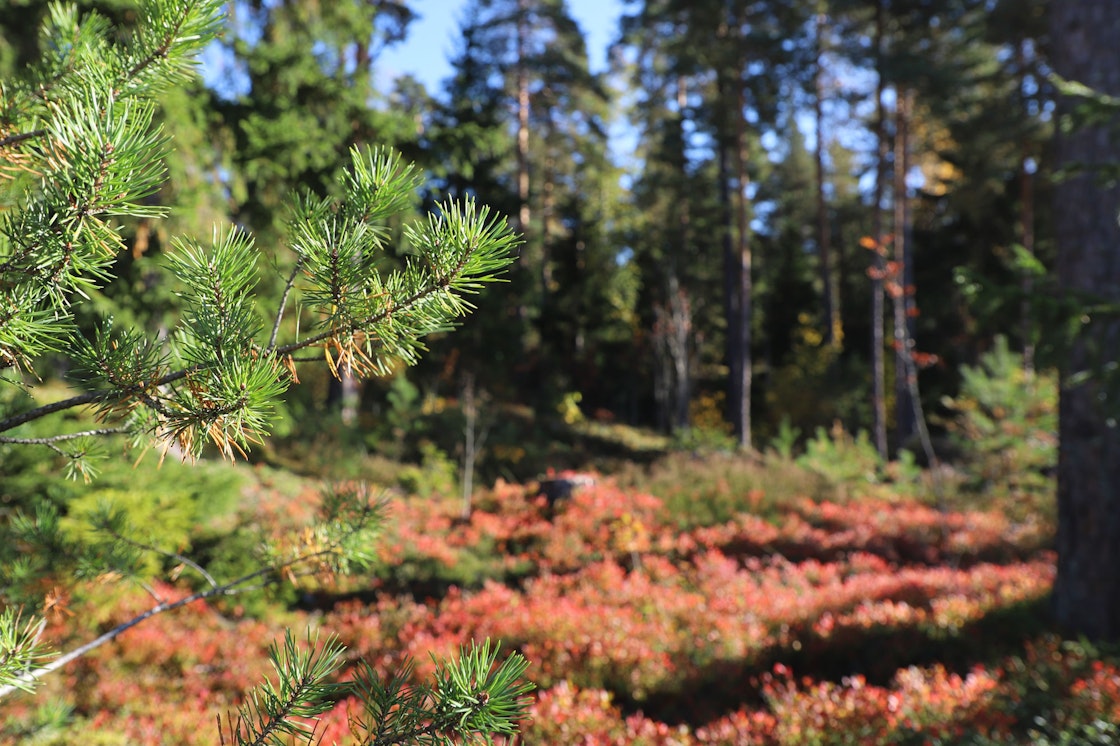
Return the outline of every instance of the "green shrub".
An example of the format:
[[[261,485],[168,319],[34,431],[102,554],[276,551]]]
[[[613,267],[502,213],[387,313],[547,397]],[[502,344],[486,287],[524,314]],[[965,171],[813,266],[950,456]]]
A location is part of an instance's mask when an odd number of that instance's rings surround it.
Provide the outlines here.
[[[867,364],[860,356],[847,354],[843,346],[843,334],[838,334],[838,344],[834,345],[825,342],[817,321],[808,314],[801,314],[796,328],[792,329],[792,348],[766,378],[763,411],[756,424],[756,434],[763,443],[779,434],[784,422],[803,433],[813,432],[818,427],[828,427],[837,420],[847,423],[866,423],[871,421],[872,413],[866,390],[871,373]],[[893,373],[891,361],[892,356],[888,356],[887,371],[888,381]],[[893,391],[888,391],[887,409],[893,408]]]
[[[408,465],[402,468],[397,480],[399,486],[409,494],[421,496],[442,495],[452,495],[457,493],[459,466],[450,456],[429,440],[420,443],[421,460],[418,465]]]
[[[851,485],[874,484],[879,482],[883,463],[867,432],[862,430],[854,437],[837,424],[829,432],[821,426],[816,429],[814,437],[806,442],[804,453],[795,460],[797,464],[824,477],[834,484],[840,485],[847,484]]]
[[[768,451],[782,460],[788,461],[793,459],[794,450],[802,434],[801,429],[793,426],[788,416],[783,416],[779,424],[777,432],[770,440]]]
[[[966,474],[965,487],[974,492],[994,497],[1021,496],[1049,499],[1054,491],[1053,473],[1057,463],[1058,399],[1057,377],[1053,372],[1029,372],[1024,369],[1021,355],[1010,350],[1006,338],[996,337],[994,348],[982,356],[977,366],[963,366],[961,372],[963,380],[960,395],[942,401],[956,415],[944,424],[963,454],[962,466]]]
[[[672,453],[648,467],[633,465],[618,471],[617,480],[620,487],[637,490],[660,497],[671,522],[683,528],[724,523],[738,514],[748,512],[769,519],[779,517],[783,507],[796,497],[809,497],[816,500],[836,499],[836,488],[821,476],[792,462],[768,461],[764,463],[750,456],[713,453],[698,455],[690,453]]]

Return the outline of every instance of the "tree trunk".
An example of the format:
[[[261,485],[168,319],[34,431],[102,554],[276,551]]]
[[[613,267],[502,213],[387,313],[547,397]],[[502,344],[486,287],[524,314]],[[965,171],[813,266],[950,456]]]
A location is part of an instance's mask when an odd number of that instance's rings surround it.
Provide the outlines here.
[[[676,90],[679,158],[677,168],[681,188],[676,200],[676,226],[678,243],[671,262],[669,294],[670,307],[680,322],[675,329],[677,333],[675,344],[676,354],[674,361],[675,376],[674,429],[687,429],[690,425],[690,408],[692,388],[691,376],[692,368],[692,324],[691,305],[684,289],[680,287],[677,256],[687,256],[687,249],[691,240],[690,225],[691,213],[688,189],[687,155],[685,151],[686,136],[685,125],[685,112],[687,108],[687,79],[682,75],[677,78]]]
[[[339,377],[330,376],[326,404],[328,411],[339,411],[342,423],[346,425],[356,424],[361,395],[359,381],[351,372],[349,364],[339,368]]]
[[[556,214],[555,203],[555,164],[551,143],[546,145],[544,161],[538,181],[540,192],[540,213],[538,217],[539,239],[541,250],[539,273],[540,291],[540,310],[542,340],[548,338],[544,335],[555,331],[555,327],[548,324],[547,317],[551,314],[555,315],[556,309],[552,308],[551,290],[553,284],[552,261],[552,228]]]
[[[816,38],[815,88],[814,111],[816,126],[816,149],[815,158],[817,214],[817,241],[824,316],[824,342],[829,345],[838,345],[840,337],[840,310],[838,287],[832,265],[831,248],[831,239],[825,187],[824,151],[825,147],[823,105],[825,95],[823,62],[826,16],[822,9],[817,16],[815,28]],[[823,3],[817,7],[823,8]]]
[[[1023,134],[1020,146],[1020,241],[1024,251],[1033,258],[1035,253],[1033,169],[1031,165],[1032,159],[1031,148],[1027,135]],[[1023,342],[1023,367],[1027,375],[1033,375],[1035,349],[1030,296],[1033,289],[1033,278],[1029,272],[1024,272],[1021,281],[1021,286],[1023,298],[1020,311]],[[1027,87],[1028,69],[1028,43],[1024,38],[1016,46],[1016,52],[1019,77],[1019,89],[1022,100],[1022,111],[1024,116],[1029,116]]]
[[[1120,322],[1107,318],[1091,318],[1085,323],[1081,337],[1074,343],[1062,380],[1070,374],[1089,369],[1095,375],[1085,384],[1063,384],[1060,405],[1058,487],[1058,566],[1054,606],[1058,622],[1067,632],[1099,640],[1120,640],[1120,429],[1116,424],[1120,411],[1110,391],[1098,380],[1104,365],[1091,354],[1094,348],[1112,357],[1120,347]],[[1055,185],[1055,225],[1057,241],[1059,283],[1068,292],[1088,294],[1112,305],[1120,301],[1120,228],[1115,217],[1120,206],[1120,188],[1103,186],[1093,174],[1083,170]],[[1052,63],[1055,73],[1109,95],[1120,96],[1120,59],[1115,48],[1120,35],[1120,15],[1113,0],[1064,0],[1051,4]],[[1065,133],[1058,127],[1057,168],[1080,164],[1111,164],[1120,160],[1120,138],[1106,127],[1093,127]],[[1061,98],[1058,115],[1068,114],[1076,102]]]
[[[734,343],[735,353],[738,358],[738,379],[735,384],[739,390],[738,409],[736,413],[735,431],[740,449],[748,450],[752,448],[751,393],[753,366],[751,355],[753,306],[752,257],[750,241],[747,191],[749,184],[749,177],[746,166],[748,157],[746,151],[745,91],[740,80],[738,86],[737,106],[734,115],[735,130],[734,143],[736,193],[735,197],[736,229],[735,255],[733,259],[733,270],[737,285],[737,338]]]
[[[722,226],[722,249],[724,314],[726,325],[725,356],[728,368],[727,418],[737,436],[742,425],[740,417],[743,406],[742,372],[743,357],[741,353],[740,315],[739,310],[740,298],[736,268],[738,263],[735,250],[734,215],[731,194],[730,138],[726,135],[726,125],[721,123],[721,131],[717,135],[718,193]],[[722,75],[717,81],[719,100],[726,101],[729,94]]]
[[[893,224],[893,245],[896,268],[895,277],[889,278],[891,295],[894,299],[894,347],[896,352],[895,377],[896,447],[904,447],[916,433],[915,404],[911,396],[910,365],[913,346],[910,315],[913,271],[909,243],[909,216],[906,178],[909,165],[909,122],[913,97],[913,92],[896,89],[896,121],[894,153]]]
[[[886,420],[884,312],[883,278],[885,273],[882,216],[882,204],[886,178],[887,147],[885,130],[883,41],[884,31],[884,3],[880,0],[877,5],[875,31],[875,48],[877,79],[876,90],[876,121],[877,161],[872,210],[872,261],[869,274],[872,280],[872,333],[871,346],[873,389],[872,398],[874,439],[880,458],[885,460],[888,455]]]
[[[517,34],[517,98],[518,108],[517,131],[517,185],[519,205],[518,230],[523,236],[527,235],[531,218],[530,207],[529,141],[530,98],[528,65],[526,61],[529,29],[528,20],[528,0],[519,0],[518,5]]]
[[[675,274],[670,274],[666,288],[667,301],[654,307],[655,320],[653,336],[658,362],[655,371],[655,393],[658,405],[658,422],[669,432],[676,432],[687,428],[690,423],[691,381],[692,313],[689,298]]]

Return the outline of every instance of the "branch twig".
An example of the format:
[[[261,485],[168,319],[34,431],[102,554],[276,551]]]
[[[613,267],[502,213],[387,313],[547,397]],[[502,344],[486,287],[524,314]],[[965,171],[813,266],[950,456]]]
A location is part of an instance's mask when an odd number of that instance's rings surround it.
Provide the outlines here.
[[[148,610],[115,627],[96,638],[53,660],[49,663],[26,673],[20,677],[20,684],[30,684],[99,647],[110,642],[131,628],[159,614],[180,608],[196,601],[205,600],[215,597],[235,595],[248,589],[242,587],[251,581],[303,562],[309,561],[336,551],[332,548],[301,556],[284,563],[263,568],[222,585],[192,594],[177,601],[159,603]],[[14,684],[0,687],[0,700],[15,691],[17,687]]]
[[[266,353],[271,353],[276,347],[276,342],[285,310],[287,301],[290,294],[294,287],[295,281],[302,266],[303,260],[301,256],[297,260],[288,279],[282,295],[268,344],[266,348]]]
[[[50,446],[55,443],[87,437],[121,434],[129,432],[126,428],[102,428],[39,438],[21,438],[5,436],[0,436],[0,443],[26,445],[41,445]]]

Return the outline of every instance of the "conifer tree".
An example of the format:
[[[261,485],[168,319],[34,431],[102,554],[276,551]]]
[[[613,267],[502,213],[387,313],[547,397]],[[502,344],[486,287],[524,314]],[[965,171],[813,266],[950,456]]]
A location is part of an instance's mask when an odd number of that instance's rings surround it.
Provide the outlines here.
[[[497,383],[516,366],[544,384],[524,393],[536,401],[565,390],[599,388],[603,405],[610,405],[613,376],[602,374],[603,348],[632,338],[626,321],[629,307],[611,236],[619,175],[608,157],[606,129],[608,97],[601,77],[590,69],[583,33],[570,14],[567,3],[559,0],[476,0],[466,4],[452,67],[456,73],[445,83],[446,102],[436,115],[432,150],[452,164],[444,181],[455,191],[467,190],[516,214],[526,242],[504,308],[495,308],[478,320],[499,333],[487,335],[482,355],[463,349],[464,365],[488,366],[487,377]],[[460,172],[459,163],[474,173],[468,184]],[[625,388],[615,383],[614,394]]]
[[[1063,292],[1080,304],[1076,324],[1080,331],[1063,358],[1059,418],[1057,570],[1053,608],[1058,622],[1069,633],[1101,641],[1120,642],[1120,576],[1111,571],[1120,560],[1120,470],[1115,456],[1120,450],[1120,431],[1117,427],[1116,342],[1120,329],[1116,312],[1118,298],[1120,230],[1115,219],[1120,197],[1114,173],[1120,157],[1117,98],[1120,94],[1120,59],[1114,50],[1120,22],[1110,3],[1099,0],[1070,0],[1052,5],[1049,16],[1054,72],[1066,81],[1059,102],[1059,125],[1056,140],[1058,163],[1066,175],[1055,192],[1055,218],[1058,247],[1058,281]]]
[[[387,225],[411,203],[422,180],[417,171],[387,150],[354,148],[336,193],[296,195],[282,242],[292,254],[278,300],[265,307],[254,294],[266,273],[253,237],[239,228],[215,227],[210,241],[176,238],[167,263],[184,311],[175,327],[162,336],[105,317],[91,334],[77,325],[75,308],[113,278],[125,219],[161,220],[168,211],[148,199],[162,184],[168,138],[154,122],[156,96],[191,79],[194,57],[223,27],[219,0],[144,0],[131,33],[121,34],[103,16],[53,4],[42,28],[42,63],[0,86],[0,384],[17,392],[0,403],[0,444],[49,449],[65,461],[72,475],[92,477],[90,452],[100,438],[123,434],[135,446],[153,445],[194,459],[208,446],[232,459],[268,435],[277,399],[295,380],[298,367],[315,362],[361,375],[382,371],[394,360],[415,361],[424,335],[447,328],[471,308],[469,298],[510,264],[517,240],[503,221],[472,201],[443,202],[426,219],[405,224],[401,232],[412,254],[387,270],[383,257],[394,250]],[[0,569],[0,697],[34,686],[43,676],[153,616],[197,600],[228,594],[299,568],[334,573],[368,562],[368,544],[383,508],[361,487],[324,495],[321,520],[297,541],[264,553],[260,570],[232,580],[217,580],[190,559],[132,538],[122,514],[110,504],[95,520],[105,538],[80,551],[66,545],[56,510],[44,504],[30,514],[16,514],[3,529],[25,551],[19,561]],[[364,712],[353,723],[360,743],[450,743],[455,738],[511,732],[524,712],[524,659],[514,654],[501,663],[490,644],[464,649],[458,660],[440,663],[434,685],[418,685],[407,675],[382,683],[367,668],[345,685],[335,678],[343,659],[337,642],[297,645],[291,636],[272,653],[278,679],[254,691],[225,729],[232,743],[265,743],[289,734],[307,742],[315,737],[299,720],[323,713],[342,697],[357,697]],[[73,575],[130,577],[138,572],[143,554],[174,556],[205,579],[209,587],[177,602],[159,602],[147,612],[60,657],[49,655],[41,640],[42,621],[16,606],[15,589],[33,578],[41,560],[68,565]],[[65,361],[74,395],[38,405],[26,394],[49,355]],[[42,437],[26,435],[24,427],[69,410],[95,411],[99,427]],[[283,322],[297,301],[315,321],[293,331]]]

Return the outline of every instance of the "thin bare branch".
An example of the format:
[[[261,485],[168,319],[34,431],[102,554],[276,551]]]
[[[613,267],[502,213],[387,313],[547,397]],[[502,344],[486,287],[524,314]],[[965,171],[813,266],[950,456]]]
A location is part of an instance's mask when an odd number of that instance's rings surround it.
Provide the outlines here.
[[[45,129],[39,129],[8,136],[0,138],[0,148],[8,147],[31,139],[35,139],[43,136],[47,133]]]
[[[88,437],[122,434],[129,432],[126,428],[101,428],[40,438],[21,438],[5,436],[0,436],[0,443],[27,445],[41,445],[50,446],[55,443]]]
[[[126,537],[102,525],[101,529],[114,538],[138,549],[151,552],[176,561],[191,568],[201,575],[212,588],[218,588],[219,584],[203,567],[187,557],[178,553],[170,551]]]
[[[45,665],[28,672],[20,678],[20,684],[30,684],[76,660],[103,645],[112,641],[128,630],[159,614],[178,609],[197,601],[223,596],[236,595],[246,591],[249,582],[271,574],[277,574],[286,568],[337,552],[335,548],[330,548],[292,559],[287,562],[263,568],[222,585],[192,594],[177,601],[158,603],[150,609],[115,627],[96,638],[53,660]],[[0,686],[0,700],[16,691],[16,685]]]
[[[265,351],[267,353],[271,353],[276,347],[276,342],[281,324],[285,311],[287,301],[290,294],[294,287],[295,282],[302,267],[303,261],[302,256],[297,261],[290,274],[281,298],[268,344]]]

